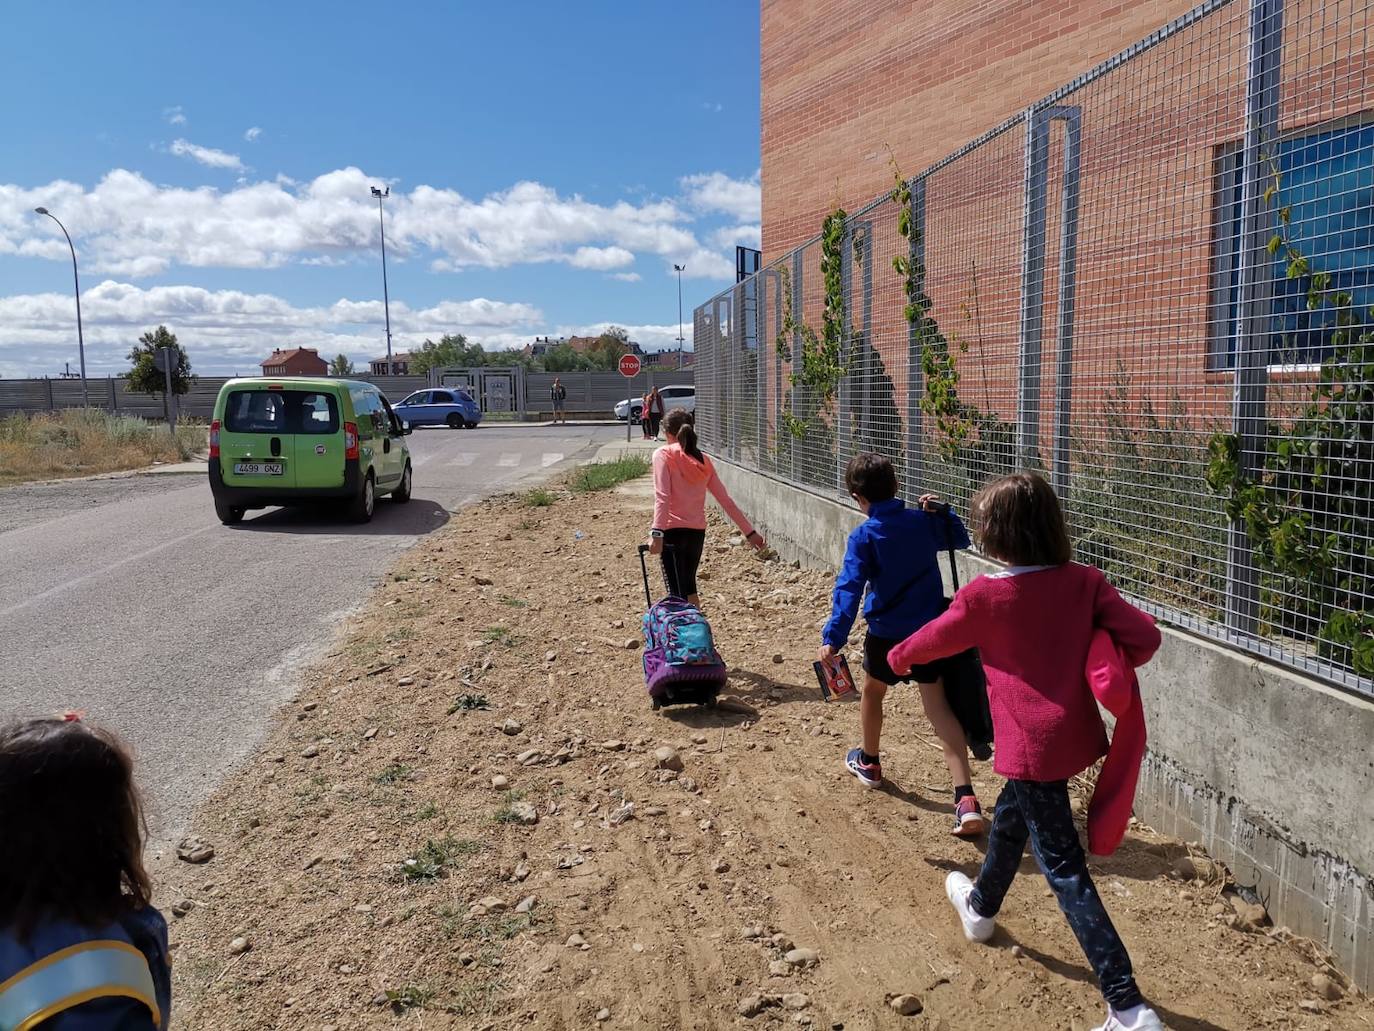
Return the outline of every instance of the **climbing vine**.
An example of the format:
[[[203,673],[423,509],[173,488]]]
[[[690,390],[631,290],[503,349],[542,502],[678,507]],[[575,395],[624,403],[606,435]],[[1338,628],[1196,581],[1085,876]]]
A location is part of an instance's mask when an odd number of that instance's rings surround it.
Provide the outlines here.
[[[1284,262],[1287,280],[1306,281],[1306,310],[1333,314],[1332,353],[1322,362],[1306,409],[1290,427],[1268,425],[1258,472],[1252,476],[1246,470],[1241,441],[1235,433],[1216,433],[1209,443],[1208,486],[1224,498],[1227,517],[1243,526],[1263,568],[1275,576],[1261,590],[1262,618],[1282,629],[1317,639],[1319,654],[1364,676],[1374,676],[1374,616],[1367,611],[1374,588],[1374,380],[1374,329],[1360,332],[1351,292],[1333,289],[1330,273],[1311,271],[1310,262],[1291,239],[1291,206],[1278,208],[1278,229],[1268,242],[1268,254]],[[1262,198],[1272,206],[1281,186],[1280,172],[1268,157],[1271,181]],[[1373,309],[1365,326],[1374,323]]]
[[[821,268],[825,289],[821,333],[819,337],[809,325],[797,322],[793,310],[788,277],[783,273],[783,317],[775,343],[778,354],[793,365],[789,380],[791,386],[803,388],[809,415],[803,417],[792,412],[789,394],[783,415],[783,425],[792,437],[801,438],[818,425],[818,420],[833,411],[834,399],[846,369],[841,357],[845,308],[842,269],[842,250],[847,214],[842,208],[835,208],[822,223]],[[795,355],[789,341],[794,334],[800,337],[800,349]]]

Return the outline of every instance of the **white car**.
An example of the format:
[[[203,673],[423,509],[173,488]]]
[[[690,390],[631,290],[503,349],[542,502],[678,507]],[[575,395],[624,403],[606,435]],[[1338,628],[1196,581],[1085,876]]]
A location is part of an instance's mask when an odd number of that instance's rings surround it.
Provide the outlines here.
[[[683,408],[689,412],[695,412],[695,385],[676,385],[658,388],[663,402],[664,415],[676,408]],[[615,418],[622,421],[629,417],[632,422],[639,422],[641,416],[642,396],[620,400],[614,407]]]

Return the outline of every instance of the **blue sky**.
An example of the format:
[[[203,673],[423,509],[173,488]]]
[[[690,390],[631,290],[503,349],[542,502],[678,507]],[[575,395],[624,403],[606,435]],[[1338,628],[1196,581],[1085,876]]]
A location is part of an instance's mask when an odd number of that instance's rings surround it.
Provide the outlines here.
[[[677,292],[671,264],[687,262],[684,295],[690,340],[690,308],[732,279],[734,243],[758,246],[758,7],[738,0],[705,0],[692,4],[541,3],[236,4],[210,5],[60,3],[11,5],[0,45],[0,141],[0,376],[55,373],[76,356],[69,256],[58,228],[31,208],[52,208],[76,239],[81,268],[88,365],[95,372],[117,371],[137,334],[161,321],[177,332],[201,372],[247,371],[273,346],[313,346],[363,359],[384,350],[376,208],[367,187],[390,184],[386,211],[393,331],[398,347],[459,330],[497,347],[618,322],[648,346],[667,346],[677,334]]]

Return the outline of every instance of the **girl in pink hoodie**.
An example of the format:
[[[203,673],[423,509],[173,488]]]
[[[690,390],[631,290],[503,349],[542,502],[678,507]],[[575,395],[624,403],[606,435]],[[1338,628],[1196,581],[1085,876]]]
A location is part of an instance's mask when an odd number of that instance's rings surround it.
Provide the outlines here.
[[[676,407],[665,418],[663,426],[668,443],[653,454],[653,472],[655,500],[653,521],[649,544],[651,553],[661,556],[669,594],[699,605],[696,577],[704,546],[706,522],[705,500],[708,490],[755,548],[762,550],[766,542],[734,502],[719,478],[710,459],[699,450],[691,413]]]
[[[949,873],[945,887],[969,941],[986,942],[1028,843],[1096,975],[1109,1008],[1107,1020],[1094,1031],[1164,1031],[1160,1017],[1141,999],[1128,954],[1092,882],[1069,804],[1068,779],[1090,766],[1108,750],[1105,728],[1085,672],[1095,632],[1104,631],[1129,665],[1142,666],[1156,651],[1162,638],[1151,617],[1124,601],[1098,569],[1071,562],[1071,548],[1058,498],[1048,483],[1034,473],[1018,473],[989,483],[972,502],[972,520],[981,550],[1006,568],[974,580],[959,591],[947,611],[889,651],[888,662],[897,673],[977,646],[984,664],[996,742],[994,769],[1008,780],[997,801],[986,855],[976,883],[959,871]]]

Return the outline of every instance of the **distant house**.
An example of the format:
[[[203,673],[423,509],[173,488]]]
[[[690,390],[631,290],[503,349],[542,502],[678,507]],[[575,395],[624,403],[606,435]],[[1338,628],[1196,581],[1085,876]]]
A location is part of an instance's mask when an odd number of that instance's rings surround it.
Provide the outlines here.
[[[388,360],[385,356],[370,360],[370,366],[371,374],[376,376],[387,375],[398,375],[402,376],[409,375],[409,364],[412,357],[411,352],[394,352],[390,360],[391,367],[388,371]]]
[[[532,344],[525,345],[522,352],[527,358],[542,358],[550,351],[565,344],[578,354],[586,354],[591,351],[599,340],[601,336],[577,336],[555,338],[546,336],[536,338]],[[641,356],[645,353],[637,342],[629,341],[629,352]]]
[[[263,376],[322,376],[328,373],[328,363],[320,357],[316,349],[296,348],[289,350],[274,350],[271,356],[261,363]]]

